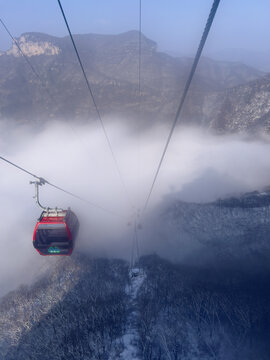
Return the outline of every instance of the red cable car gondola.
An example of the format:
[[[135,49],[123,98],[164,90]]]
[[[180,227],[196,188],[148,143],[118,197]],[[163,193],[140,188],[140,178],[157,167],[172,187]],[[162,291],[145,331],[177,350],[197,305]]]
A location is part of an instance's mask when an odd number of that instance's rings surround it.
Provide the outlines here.
[[[73,250],[75,241],[79,227],[79,222],[77,216],[69,209],[67,210],[46,208],[41,205],[39,201],[39,186],[40,186],[46,183],[41,177],[39,181],[29,182],[35,184],[36,191],[35,198],[37,203],[43,210],[38,220],[34,230],[33,239],[33,245],[40,255],[63,255],[70,256]]]
[[[40,255],[71,255],[73,250],[75,241],[79,226],[79,223],[76,215],[70,210],[51,210],[42,212],[40,217],[36,225],[33,236],[33,244],[34,248],[38,251]]]

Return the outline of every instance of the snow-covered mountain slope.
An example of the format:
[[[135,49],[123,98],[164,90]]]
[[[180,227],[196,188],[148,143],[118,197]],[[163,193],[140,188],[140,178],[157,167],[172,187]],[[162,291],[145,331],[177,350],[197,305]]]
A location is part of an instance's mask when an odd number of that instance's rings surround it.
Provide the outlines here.
[[[260,193],[256,192],[207,204],[192,204],[166,201],[159,217],[159,226],[153,234],[158,250],[170,249],[171,254],[178,255],[178,263],[172,263],[155,255],[143,256],[137,264],[137,269],[130,272],[128,263],[122,260],[94,259],[88,256],[76,254],[70,258],[58,258],[50,271],[30,287],[23,286],[5,296],[0,303],[0,360],[56,360],[60,359],[99,360],[165,360],[169,359],[182,360],[240,360],[266,360],[270,358],[269,346],[270,322],[269,214],[270,192]],[[182,252],[186,252],[185,256],[180,256]]]
[[[238,197],[234,197],[209,203],[203,203],[199,204],[168,200],[159,211],[161,215],[151,222],[149,227],[154,230],[153,235],[149,236],[149,229],[146,230],[146,237],[143,244],[147,252],[151,252],[154,247],[157,254],[175,261],[184,261],[197,263],[214,262],[218,259],[219,263],[224,265],[228,262],[233,261],[251,262],[260,266],[268,266],[270,255],[270,191],[249,193]]]
[[[270,282],[269,272],[253,273],[234,268],[230,269],[214,268],[210,266],[199,267],[173,264],[154,256],[142,258],[140,264],[146,274],[146,278],[141,288],[137,299],[138,305],[138,316],[139,352],[144,360],[168,359],[187,360],[237,360],[241,359],[252,360],[258,359],[265,360],[270,358],[269,344],[270,322]]]
[[[261,78],[239,86],[230,89],[223,92],[212,94],[206,98],[203,107],[204,118],[209,127],[215,129],[220,132],[226,133],[231,132],[248,131],[251,135],[258,131],[269,132],[270,126],[270,77],[269,74]]]
[[[31,287],[22,287],[15,291],[8,294],[2,301],[0,305],[0,359],[9,360],[46,359],[50,360],[59,359],[107,359],[114,346],[114,341],[123,335],[125,330],[124,326],[126,321],[126,297],[125,288],[128,281],[128,268],[125,262],[116,260],[111,261],[103,259],[97,260],[82,256],[74,256],[71,258],[57,259],[55,265],[49,274],[38,281]],[[120,352],[124,348],[120,343]]]

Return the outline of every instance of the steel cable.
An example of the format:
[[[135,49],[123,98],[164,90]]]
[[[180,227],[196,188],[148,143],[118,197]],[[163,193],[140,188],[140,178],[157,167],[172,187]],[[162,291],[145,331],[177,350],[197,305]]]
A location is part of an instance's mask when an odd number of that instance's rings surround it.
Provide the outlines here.
[[[206,25],[204,29],[202,37],[195,57],[193,63],[189,76],[186,82],[182,96],[170,131],[160,160],[152,183],[144,206],[144,210],[146,210],[158,176],[162,164],[172,136],[179,117],[185,101],[190,85],[197,67],[199,60],[210,30],[212,24],[218,7],[221,0],[214,0]]]
[[[65,23],[75,52],[81,69],[91,98],[98,116],[99,121],[101,125],[103,132],[107,141],[108,146],[115,164],[116,169],[118,173],[120,180],[125,191],[129,202],[132,207],[134,207],[133,206],[130,199],[126,185],[121,172],[114,152],[111,143],[106,129],[99,110],[96,102],[89,82],[83,65],[80,56],[75,42],[72,34],[64,11],[60,0],[57,0]]]
[[[63,192],[93,207],[95,207],[101,210],[116,216],[122,217],[123,216],[109,209],[103,207],[97,204],[91,202],[86,199],[82,198],[82,197],[60,187],[54,184],[42,177],[38,176],[35,174],[20,166],[1,156],[0,155],[0,159],[16,168],[41,181],[42,183],[47,184],[53,187],[58,190]]]
[[[11,33],[10,31],[2,19],[0,17],[0,21],[2,25],[18,49],[20,53],[21,53],[25,60],[28,64],[34,74],[38,79],[49,97],[50,97],[51,101],[53,101],[55,104],[55,101],[53,97],[50,93],[48,89],[44,83],[38,72],[37,72],[32,64],[28,58],[25,54],[18,42]]]

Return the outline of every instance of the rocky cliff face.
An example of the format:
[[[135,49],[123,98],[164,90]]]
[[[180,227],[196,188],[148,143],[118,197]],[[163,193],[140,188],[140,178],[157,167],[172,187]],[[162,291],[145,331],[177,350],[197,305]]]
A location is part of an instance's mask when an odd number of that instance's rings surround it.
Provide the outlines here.
[[[38,39],[30,34],[26,34],[24,35],[23,35],[18,39],[16,41],[23,53],[28,57],[43,55],[50,56],[57,55],[61,52],[60,48],[54,45],[49,41]],[[7,55],[11,55],[17,57],[23,56],[15,42],[14,44],[13,42],[11,49],[6,52]],[[5,53],[0,54],[4,56]]]
[[[69,37],[60,38],[38,33],[25,33],[17,40],[25,54],[28,57],[43,83],[35,76],[24,59],[19,53],[15,44],[5,53],[1,52],[0,61],[0,118],[23,122],[30,121],[37,123],[53,118],[62,118],[74,121],[91,117],[95,117],[95,110],[90,98],[76,58]],[[131,31],[118,35],[75,35],[75,40],[93,90],[97,103],[102,115],[119,115],[137,118],[139,101],[138,86],[138,32]],[[142,41],[142,80],[141,113],[140,117],[144,118],[144,123],[150,125],[158,120],[171,119],[174,115],[192,62],[192,58],[174,58],[157,50],[157,44],[143,36]],[[219,103],[214,96],[224,99],[223,91],[230,88],[260,78],[263,73],[247,66],[236,63],[217,62],[206,58],[202,58],[199,65],[187,99],[183,115],[183,121],[200,124],[204,122],[209,126],[217,126],[215,109]]]

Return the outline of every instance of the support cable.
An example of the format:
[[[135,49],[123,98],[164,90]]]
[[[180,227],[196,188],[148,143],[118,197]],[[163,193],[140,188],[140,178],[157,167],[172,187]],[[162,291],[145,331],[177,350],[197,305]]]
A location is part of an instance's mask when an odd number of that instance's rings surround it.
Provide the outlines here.
[[[0,17],[0,21],[2,25],[8,34],[11,39],[16,46],[23,57],[28,64],[35,76],[37,77],[41,84],[44,89],[52,101],[55,103],[55,99],[53,97],[50,93],[47,87],[44,83],[38,72],[36,70],[32,64],[29,59],[24,52],[18,42],[11,33],[10,31],[2,19]]]
[[[142,53],[141,46],[142,34],[141,30],[142,26],[141,27],[142,21],[142,0],[139,0],[139,26],[138,49],[138,92],[139,98],[138,115],[140,118],[141,114],[141,58]],[[135,263],[139,261],[139,240],[137,228],[138,226],[138,220],[140,211],[138,207],[137,206],[136,213],[136,217],[134,223],[134,232],[131,251],[131,268],[133,268],[135,264]],[[137,156],[137,186],[138,196],[139,194],[139,170],[140,166],[139,165],[140,161],[139,150],[139,145],[138,143]],[[138,128],[138,142],[139,144],[140,136],[140,128]]]
[[[40,82],[42,86],[48,95],[50,99],[53,103],[57,105],[57,103],[54,98],[49,91],[47,87],[44,83],[41,77],[34,67],[29,59],[22,49],[20,45],[16,39],[12,34],[3,20],[0,17],[0,21],[2,25],[10,37],[29,66],[33,73],[37,78]],[[77,131],[74,128],[69,122],[68,124],[69,126],[74,133],[75,134],[77,135]],[[85,78],[86,76],[84,70],[83,71]],[[96,104],[93,97],[93,100],[96,107]],[[82,66],[80,59],[80,65]],[[89,84],[87,80],[88,86]],[[119,168],[118,171],[119,173]]]
[[[138,263],[140,256],[138,238],[138,226],[137,219],[135,219],[134,224],[133,236],[132,240],[131,249],[131,260],[130,267],[131,269],[134,268],[135,264]]]
[[[205,28],[195,57],[193,63],[189,76],[185,85],[178,109],[175,116],[172,126],[170,131],[160,160],[152,183],[144,206],[144,210],[146,210],[152,193],[154,187],[162,164],[167,150],[172,136],[176,125],[178,120],[186,98],[190,85],[197,67],[199,60],[210,30],[212,24],[218,7],[221,0],[214,0]]]
[[[48,88],[44,83],[41,77],[34,67],[29,59],[20,46],[18,42],[11,33],[10,31],[2,19],[0,17],[0,21],[6,31],[14,43],[17,47],[19,51],[22,55],[25,60],[34,74],[38,79],[40,83],[46,92],[50,99],[54,105],[58,106],[58,103],[48,89]],[[71,124],[72,123],[68,122],[66,123],[70,128],[74,133],[74,134],[78,136],[78,134],[76,130]]]
[[[139,102],[141,99],[141,56],[142,50],[141,46],[142,34],[141,30],[142,20],[142,0],[139,0],[139,55],[138,53],[139,57],[138,74],[138,79],[139,87],[138,85],[139,97]]]
[[[61,187],[54,184],[47,180],[42,177],[40,177],[24,168],[20,166],[1,156],[0,155],[0,160],[2,160],[7,163],[16,168],[39,180],[42,184],[47,184],[58,190],[63,192],[69,195],[70,196],[75,198],[91,206],[116,216],[122,217],[123,216],[109,209],[103,207],[95,203],[89,201],[69,191],[64,189]]]
[[[121,182],[131,206],[132,206],[131,201],[129,197],[126,185],[123,178],[114,152],[111,143],[106,129],[99,110],[96,102],[89,82],[83,65],[80,56],[74,39],[72,34],[64,11],[60,0],[57,0],[66,26],[75,52],[86,83],[89,93],[94,105],[100,123],[104,134],[107,141],[108,146],[115,164],[115,166],[119,176]]]

